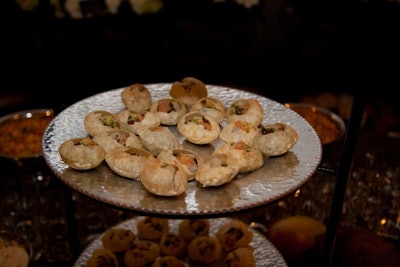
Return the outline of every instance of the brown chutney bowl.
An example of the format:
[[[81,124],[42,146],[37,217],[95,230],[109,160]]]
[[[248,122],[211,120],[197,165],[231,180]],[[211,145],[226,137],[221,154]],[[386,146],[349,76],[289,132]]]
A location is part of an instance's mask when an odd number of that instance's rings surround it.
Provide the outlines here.
[[[291,109],[296,112],[301,116],[311,125],[318,135],[320,139],[323,149],[323,157],[325,158],[338,159],[340,150],[341,152],[340,146],[342,143],[347,129],[344,120],[339,116],[335,113],[325,108],[312,104],[298,102],[300,103],[285,103],[284,106]]]

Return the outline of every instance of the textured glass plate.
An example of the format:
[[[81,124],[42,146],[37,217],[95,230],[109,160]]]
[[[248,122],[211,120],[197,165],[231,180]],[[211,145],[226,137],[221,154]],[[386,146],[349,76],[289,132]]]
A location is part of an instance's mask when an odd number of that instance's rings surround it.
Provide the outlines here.
[[[254,234],[253,239],[250,244],[254,249],[254,256],[256,260],[256,267],[287,267],[285,260],[275,246],[266,238],[260,233],[256,230],[251,227],[249,228]],[[80,255],[73,266],[74,267],[85,267],[87,261],[90,257],[95,249],[102,247],[101,239],[104,233],[98,237],[87,246]],[[142,217],[137,217],[125,221],[113,227],[128,229],[132,231],[136,234],[137,232],[136,225],[138,221],[142,219]],[[230,221],[230,218],[218,218],[214,219],[210,219],[210,236],[215,236],[216,231],[226,222]],[[170,232],[178,232],[179,225],[182,220],[176,219],[169,219]]]
[[[119,176],[110,170],[105,162],[95,169],[87,171],[79,171],[71,169],[61,160],[58,150],[59,145],[68,139],[76,137],[83,137],[87,135],[84,125],[84,117],[93,110],[105,110],[114,113],[125,108],[121,100],[122,88],[112,90],[97,94],[82,100],[68,107],[57,115],[49,125],[43,137],[43,155],[46,162],[59,179],[72,188],[94,199],[119,207],[146,213],[173,215],[205,215],[227,213],[256,207],[269,203],[286,195],[296,190],[312,176],[321,160],[322,150],[319,138],[314,130],[306,120],[296,113],[282,104],[259,95],[249,92],[222,86],[207,85],[209,96],[219,98],[227,107],[235,100],[241,98],[255,98],[262,104],[265,113],[263,123],[285,122],[294,128],[299,134],[299,140],[286,155],[267,159],[261,168],[253,172],[237,176],[233,181],[220,187],[210,187],[204,188],[194,181],[191,181],[185,194],[175,197],[159,197],[148,192],[139,182]],[[171,84],[165,83],[146,85],[151,92],[153,101],[161,98],[168,97]],[[195,150],[201,155],[205,156],[210,154],[219,143],[206,146],[193,145],[178,136],[184,147]],[[178,134],[175,126],[170,128]]]

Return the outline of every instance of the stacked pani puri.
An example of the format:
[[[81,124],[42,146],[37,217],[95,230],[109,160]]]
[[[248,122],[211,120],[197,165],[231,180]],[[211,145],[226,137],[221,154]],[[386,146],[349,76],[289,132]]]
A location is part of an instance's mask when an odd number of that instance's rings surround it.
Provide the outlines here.
[[[77,170],[91,170],[105,162],[111,170],[120,176],[140,182],[147,191],[158,196],[178,196],[185,193],[190,182],[199,184],[203,187],[218,187],[233,181],[238,174],[253,172],[261,168],[269,157],[281,156],[287,152],[297,143],[299,136],[295,129],[283,122],[263,124],[264,110],[260,102],[256,99],[246,98],[236,99],[226,107],[219,99],[209,97],[206,85],[200,80],[193,77],[186,77],[181,81],[177,81],[171,84],[169,98],[153,99],[150,91],[145,85],[138,83],[125,87],[121,92],[121,101],[125,107],[114,114],[106,110],[92,110],[85,117],[83,122],[88,136],[66,140],[58,148],[62,160],[70,167]],[[200,156],[196,153],[195,148],[214,145],[214,153]],[[183,147],[180,137],[195,147],[193,150]]]
[[[231,218],[224,221],[211,233],[210,228],[212,221],[204,218],[186,219],[174,223],[171,219],[147,216],[137,218],[135,229],[127,229],[120,227],[109,228],[101,237],[102,246],[94,249],[91,255],[87,260],[87,267],[102,267],[106,266],[123,267],[140,267],[179,266],[185,267],[192,266],[242,266],[251,267],[256,266],[256,262],[251,245],[253,233],[244,222]],[[171,228],[173,222],[175,227]]]

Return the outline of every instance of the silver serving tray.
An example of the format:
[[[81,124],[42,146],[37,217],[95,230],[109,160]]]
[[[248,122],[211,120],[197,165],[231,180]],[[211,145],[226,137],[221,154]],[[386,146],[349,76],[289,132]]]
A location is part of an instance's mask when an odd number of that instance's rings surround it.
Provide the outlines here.
[[[284,122],[293,127],[299,134],[299,139],[289,152],[284,155],[267,159],[261,168],[250,173],[237,176],[233,181],[220,187],[203,187],[194,181],[190,182],[185,194],[175,197],[162,197],[151,194],[144,188],[140,182],[124,178],[112,172],[105,163],[92,170],[86,171],[79,171],[71,169],[61,160],[58,150],[59,145],[64,141],[71,138],[88,136],[84,126],[84,117],[91,111],[98,109],[115,113],[125,108],[121,100],[121,88],[100,93],[82,100],[68,107],[58,114],[49,125],[44,134],[42,142],[43,154],[45,161],[58,178],[73,189],[87,196],[111,205],[140,212],[168,215],[207,215],[234,212],[264,205],[280,198],[294,191],[304,184],[315,172],[321,160],[322,148],[319,137],[309,123],[302,117],[282,104],[257,94],[228,87],[213,85],[207,85],[208,95],[220,99],[227,107],[235,100],[241,98],[255,98],[262,104],[265,113],[263,123]],[[153,101],[162,98],[169,97],[170,83],[144,84],[151,92]],[[184,147],[195,150],[202,155],[208,155],[219,145],[219,141],[209,146],[199,146],[190,144],[181,136],[177,136]],[[170,128],[179,135],[175,127]]]

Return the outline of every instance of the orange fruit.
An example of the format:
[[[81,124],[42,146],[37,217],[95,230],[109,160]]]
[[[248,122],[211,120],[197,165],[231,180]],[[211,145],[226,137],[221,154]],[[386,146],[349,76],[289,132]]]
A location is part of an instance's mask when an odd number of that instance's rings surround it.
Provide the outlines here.
[[[268,230],[267,236],[272,243],[273,243],[286,259],[291,260],[298,260],[305,252],[309,251],[315,247],[317,243],[317,237],[325,234],[326,230],[326,225],[320,221],[311,217],[302,215],[295,215],[280,219],[272,224]]]

